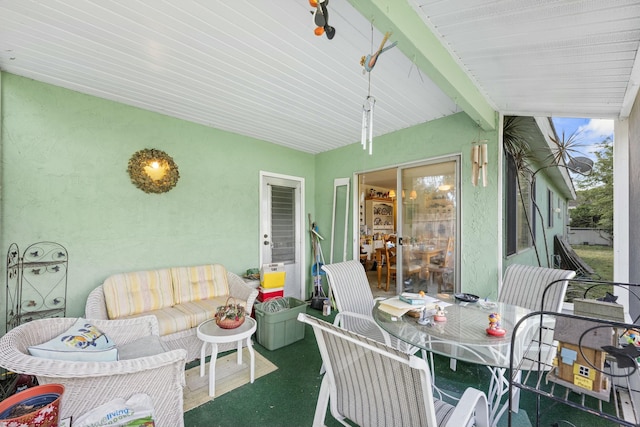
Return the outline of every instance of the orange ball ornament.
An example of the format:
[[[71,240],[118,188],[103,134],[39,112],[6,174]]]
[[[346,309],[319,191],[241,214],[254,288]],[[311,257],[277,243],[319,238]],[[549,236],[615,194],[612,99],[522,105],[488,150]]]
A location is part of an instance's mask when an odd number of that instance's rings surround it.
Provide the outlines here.
[[[321,36],[323,35],[325,31],[323,27],[316,27],[314,30],[314,34],[317,36]]]
[[[311,7],[316,8],[318,4],[317,0],[309,0],[309,3]]]

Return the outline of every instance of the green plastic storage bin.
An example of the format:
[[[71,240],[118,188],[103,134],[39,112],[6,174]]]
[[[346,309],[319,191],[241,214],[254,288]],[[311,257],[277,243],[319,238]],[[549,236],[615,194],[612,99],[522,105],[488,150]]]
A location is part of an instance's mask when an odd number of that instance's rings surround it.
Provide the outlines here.
[[[306,312],[306,303],[293,297],[285,297],[289,304],[289,308],[278,312],[265,312],[263,308],[269,302],[259,303],[255,305],[255,317],[257,321],[257,342],[269,350],[274,350],[285,346],[291,344],[304,338],[305,329],[305,325],[297,320],[298,314]]]

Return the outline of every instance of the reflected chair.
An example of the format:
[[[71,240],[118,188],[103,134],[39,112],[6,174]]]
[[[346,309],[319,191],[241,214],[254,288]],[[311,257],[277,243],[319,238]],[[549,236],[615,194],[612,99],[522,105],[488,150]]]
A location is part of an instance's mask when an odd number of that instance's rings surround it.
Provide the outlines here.
[[[429,273],[430,280],[433,281],[433,275],[438,274],[438,293],[443,292],[453,292],[455,287],[454,282],[454,262],[455,258],[454,253],[454,238],[450,236],[447,240],[447,245],[445,249],[441,264],[429,264],[425,267]]]
[[[488,404],[484,392],[468,387],[455,406],[433,397],[431,373],[425,360],[402,352],[379,342],[335,326],[300,312],[297,319],[312,326],[326,372],[322,380],[312,426],[324,426],[328,406],[332,416],[343,425],[350,426],[346,419],[362,427],[373,426],[446,426],[455,427],[473,425],[480,427],[488,426]]]
[[[381,288],[382,278],[382,270],[386,263],[386,247],[384,244],[383,246],[374,250],[375,260],[378,282],[378,288]]]
[[[386,287],[385,291],[389,291],[392,277],[395,280],[397,276],[397,265],[396,267],[397,252],[398,248],[394,246],[389,248],[389,245],[385,245],[385,251],[387,263],[387,274]],[[409,251],[407,251],[405,256],[403,256],[403,274],[406,274],[409,279],[420,273],[422,269],[420,265],[412,263],[411,257]],[[404,251],[402,255],[405,255]]]
[[[377,268],[378,284],[378,288],[382,289],[382,268],[385,267],[387,268],[387,285],[386,289],[388,292],[389,286],[389,279],[390,275],[389,266],[389,260],[387,252],[389,246],[395,247],[395,237],[392,235],[384,235],[382,247],[376,249]],[[395,265],[394,267],[394,274],[395,272]],[[395,257],[394,259],[394,265],[395,263]]]
[[[392,276],[395,281],[397,271],[396,267],[397,255],[397,247],[390,247],[389,245],[385,245],[385,252],[387,263],[387,271],[386,286],[385,290],[388,292],[390,287],[390,283]]]

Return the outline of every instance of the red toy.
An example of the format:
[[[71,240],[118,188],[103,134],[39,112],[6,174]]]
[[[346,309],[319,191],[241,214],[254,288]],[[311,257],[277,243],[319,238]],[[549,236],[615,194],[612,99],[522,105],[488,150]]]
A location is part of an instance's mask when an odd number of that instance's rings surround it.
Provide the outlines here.
[[[495,312],[488,315],[489,321],[489,326],[486,330],[487,334],[494,336],[504,336],[507,331],[500,326],[500,314]]]

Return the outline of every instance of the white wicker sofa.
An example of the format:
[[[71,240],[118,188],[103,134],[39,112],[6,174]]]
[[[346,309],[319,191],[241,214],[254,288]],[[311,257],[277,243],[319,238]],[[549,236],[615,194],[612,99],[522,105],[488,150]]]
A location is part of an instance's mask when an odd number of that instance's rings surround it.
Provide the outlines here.
[[[228,271],[219,263],[198,266],[182,267],[115,274],[107,278],[104,283],[89,294],[85,309],[85,317],[91,319],[109,319],[132,318],[147,315],[154,315],[158,320],[161,340],[170,349],[187,349],[187,363],[200,357],[201,343],[196,336],[196,328],[203,321],[214,317],[217,307],[225,304],[230,297],[245,306],[246,313],[250,314],[257,295],[258,291],[245,283],[241,277]],[[236,343],[219,345],[219,352],[235,349]]]
[[[136,393],[147,393],[153,400],[156,426],[184,426],[183,415],[183,389],[185,378],[186,351],[182,349],[160,352],[152,355],[123,360],[105,362],[57,360],[30,355],[28,348],[46,342],[63,333],[76,322],[77,318],[50,318],[30,321],[7,332],[0,340],[0,366],[12,372],[35,375],[40,385],[52,383],[62,384],[65,388],[60,405],[61,419],[70,417],[74,419],[99,406],[116,398],[127,399]],[[112,320],[87,319],[119,347],[144,342],[144,338],[159,334],[157,321],[152,315],[132,319]]]

